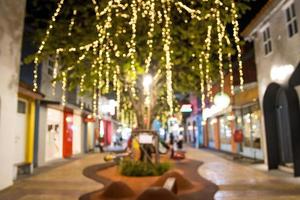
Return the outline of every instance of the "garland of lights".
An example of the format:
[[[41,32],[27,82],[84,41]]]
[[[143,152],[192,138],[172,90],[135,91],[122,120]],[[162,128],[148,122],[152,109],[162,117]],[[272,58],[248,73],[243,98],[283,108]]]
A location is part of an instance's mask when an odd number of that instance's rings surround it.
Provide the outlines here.
[[[244,80],[243,77],[243,66],[241,56],[241,48],[239,42],[240,44],[240,39],[238,35],[239,31],[239,26],[238,19],[237,21],[238,16],[236,8],[235,2],[236,1],[232,0],[231,9],[233,28],[233,34],[236,45],[237,53],[237,57],[239,69],[240,85],[240,90],[243,91]]]
[[[56,18],[59,14],[64,3],[64,0],[60,0],[57,5],[56,11],[55,12],[51,19],[51,21],[48,28],[46,32],[46,35],[42,41],[37,53],[34,59],[34,74],[33,87],[34,85],[33,91],[35,91],[36,92],[38,88],[37,80],[38,78],[38,66],[40,59],[39,61],[39,56],[40,56],[45,46],[47,41],[48,41],[50,33],[54,26],[54,24],[56,20]]]
[[[137,47],[136,49],[138,17],[140,12],[143,18],[149,17],[149,28],[147,34],[147,40],[148,52],[145,61],[145,73],[149,73],[153,54],[154,34],[155,23],[160,24],[164,23],[162,27],[162,36],[164,55],[167,95],[166,97],[169,108],[169,114],[173,115],[173,102],[172,67],[173,65],[171,56],[172,52],[171,45],[172,38],[171,33],[171,27],[172,23],[171,16],[171,4],[174,4],[177,10],[180,14],[184,11],[188,13],[191,18],[199,21],[216,19],[216,25],[218,40],[218,65],[221,91],[224,92],[224,68],[223,61],[224,53],[222,47],[222,43],[225,38],[227,46],[231,46],[230,38],[225,34],[225,25],[221,22],[220,9],[223,8],[231,14],[233,27],[233,36],[237,51],[237,57],[239,69],[240,89],[243,90],[244,81],[243,77],[240,42],[238,35],[239,29],[237,9],[234,0],[232,0],[230,10],[219,0],[215,0],[216,8],[211,8],[209,13],[204,14],[199,10],[191,8],[185,4],[178,0],[161,0],[162,10],[157,9],[157,0],[132,0],[130,4],[126,3],[122,5],[121,0],[109,0],[105,8],[101,10],[96,0],[91,0],[94,8],[97,23],[96,27],[98,38],[91,42],[78,47],[62,48],[56,49],[54,70],[52,87],[55,87],[58,73],[62,73],[62,87],[63,91],[62,104],[65,105],[65,95],[67,84],[67,73],[76,66],[72,66],[59,72],[58,62],[60,54],[75,52],[80,55],[76,63],[77,65],[84,59],[91,48],[93,48],[93,60],[90,73],[84,73],[80,78],[80,93],[83,94],[84,90],[84,85],[87,78],[93,77],[93,113],[96,117],[98,108],[98,101],[100,98],[103,81],[102,77],[105,73],[105,92],[108,93],[110,89],[117,92],[117,114],[121,120],[124,119],[122,111],[120,109],[122,90],[126,92],[129,86],[134,97],[136,97],[135,87],[137,78],[136,64],[137,60]],[[201,95],[202,107],[204,110],[205,104],[205,93],[212,100],[212,70],[210,62],[212,50],[212,25],[207,25],[207,36],[204,42],[206,47],[199,55],[199,63],[201,87]],[[113,44],[113,36],[110,32],[113,23],[112,16],[112,11],[115,11],[114,15],[126,19],[130,19],[129,23],[131,30],[131,34],[130,41],[125,42],[128,49],[128,54],[120,51],[117,44]],[[34,91],[38,89],[37,80],[37,68],[41,54],[47,42],[56,20],[61,10],[64,0],[60,0],[57,4],[56,10],[51,19],[46,35],[42,41],[34,60]],[[113,57],[118,58],[121,57],[130,59],[130,63],[131,75],[130,80],[121,86],[121,81],[117,78],[120,74],[120,66],[113,62]],[[231,94],[234,94],[233,81],[233,72],[231,60],[231,53],[227,53],[230,79]],[[73,14],[68,29],[68,36],[72,36],[72,31],[75,25],[75,17],[77,14],[77,10],[73,10]],[[127,32],[125,27],[117,31],[115,37]],[[121,13],[129,8],[132,15]],[[105,16],[104,24],[101,23],[102,16]],[[111,80],[113,84],[112,88],[109,87]],[[113,64],[116,65],[114,69],[110,69]],[[132,106],[125,106],[129,109]],[[80,107],[83,108],[83,102]],[[112,80],[109,79],[112,75]]]

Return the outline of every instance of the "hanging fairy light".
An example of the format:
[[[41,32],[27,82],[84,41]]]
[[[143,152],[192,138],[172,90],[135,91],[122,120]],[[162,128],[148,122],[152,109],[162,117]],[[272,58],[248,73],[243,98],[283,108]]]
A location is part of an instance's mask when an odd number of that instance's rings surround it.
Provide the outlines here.
[[[171,52],[170,48],[171,44],[171,37],[170,30],[171,22],[170,17],[171,11],[170,0],[162,0],[163,9],[163,13],[165,21],[165,22],[162,34],[163,34],[164,46],[165,55],[166,63],[166,70],[167,90],[167,102],[169,106],[169,109],[170,115],[173,115],[173,96],[172,77],[172,69]]]
[[[145,73],[147,74],[149,71],[149,69],[151,62],[153,52],[153,38],[154,30],[155,24],[154,26],[155,20],[155,0],[150,0],[150,6],[149,13],[150,19],[149,30],[147,34],[148,35],[148,39],[147,44],[149,48],[149,52],[148,56],[146,60],[146,68]]]
[[[131,78],[132,85],[131,89],[134,97],[136,95],[135,92],[135,86],[134,88],[136,81],[136,66],[135,68],[136,60],[136,40],[137,24],[138,16],[137,7],[137,2],[136,0],[132,0],[131,6],[132,12],[132,17],[130,21],[132,32],[130,43],[129,55],[131,60],[130,65],[132,73],[133,74]]]
[[[218,39],[218,52],[219,66],[220,84],[221,91],[223,94],[224,90],[224,79],[223,62],[223,57],[222,42],[223,36],[221,28],[222,29],[221,25],[222,26],[220,17],[220,13],[219,8],[216,12],[217,29]],[[218,5],[216,6],[221,6],[219,1],[217,0],[214,2]]]
[[[207,86],[206,90],[207,94],[210,99],[211,102],[212,100],[212,82],[210,74],[210,65],[209,58],[210,60],[211,43],[211,35],[212,27],[210,24],[207,28],[207,35],[205,41],[205,46],[206,48],[204,56],[205,60],[205,72],[206,88]]]
[[[201,101],[201,105],[203,111],[205,107],[205,83],[204,70],[203,61],[204,53],[202,50],[199,56],[199,62],[200,78],[200,85]]]
[[[69,25],[68,32],[68,36],[72,36],[72,32],[75,22],[75,17],[77,14],[77,10],[73,10],[73,15],[71,19],[71,21]]]
[[[233,67],[231,59],[231,55],[232,56],[230,52],[228,54],[228,66],[229,64],[228,68],[229,72],[230,85],[230,89],[231,95],[234,95],[234,90],[233,75]],[[225,36],[226,41],[228,46],[230,45],[230,41],[228,36]]]
[[[233,34],[236,46],[237,52],[237,59],[238,63],[240,82],[240,90],[243,91],[244,80],[243,75],[243,66],[241,57],[241,53],[240,40],[238,33],[239,33],[239,24],[237,19],[238,17],[237,11],[236,7],[235,2],[236,1],[232,0],[231,7],[232,20],[233,28]]]
[[[50,33],[54,26],[54,22],[56,21],[56,18],[59,14],[64,3],[64,0],[60,0],[57,5],[57,6],[56,10],[54,14],[51,18],[51,21],[46,32],[46,34],[44,38],[41,43],[41,44],[38,49],[38,51],[34,59],[34,74],[33,87],[33,91],[35,91],[36,92],[38,88],[37,80],[38,78],[38,71],[39,57],[42,52],[44,48],[46,43],[48,40]]]
[[[53,75],[52,90],[52,94],[54,97],[56,90],[56,86],[57,82],[56,80],[58,75],[59,65],[58,61],[59,57],[59,52],[60,54],[59,50],[56,50],[55,61],[53,71]]]
[[[62,92],[63,90],[62,95],[62,105],[65,106],[66,102],[66,91],[67,87],[66,89],[67,85],[67,75],[65,71],[63,71],[62,74]]]

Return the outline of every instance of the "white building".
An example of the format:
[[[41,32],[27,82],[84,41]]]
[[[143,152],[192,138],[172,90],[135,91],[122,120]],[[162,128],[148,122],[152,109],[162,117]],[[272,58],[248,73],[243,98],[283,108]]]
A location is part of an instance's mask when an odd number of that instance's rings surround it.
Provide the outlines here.
[[[62,82],[57,82],[54,86],[52,83],[55,61],[50,58],[42,62],[39,72],[40,76],[40,92],[45,95],[44,99],[40,102],[39,112],[38,157],[38,166],[41,166],[51,161],[64,158],[68,158],[74,155],[80,154],[90,149],[94,149],[95,120],[87,119],[91,112],[87,112],[92,110],[92,99],[89,97],[79,97],[79,90],[77,89],[70,91],[66,91],[65,96],[66,101],[64,106],[62,100],[63,93],[62,86]],[[83,102],[84,110],[81,110],[81,101]]]
[[[1,162],[0,173],[0,190],[9,186],[13,183],[13,165],[15,153],[14,149],[16,124],[17,120],[17,99],[19,76],[20,57],[24,18],[26,1],[24,0],[0,0],[0,69],[1,73],[0,78],[0,158]]]
[[[255,47],[255,53],[257,69],[257,78],[259,86],[259,100],[264,112],[264,120],[262,120],[263,125],[265,150],[265,159],[269,169],[286,169],[294,172],[294,176],[300,176],[300,125],[299,98],[297,94],[299,90],[300,78],[299,74],[300,48],[300,35],[299,31],[300,13],[300,0],[269,0],[256,16],[252,20],[242,33],[246,40],[253,40]]]

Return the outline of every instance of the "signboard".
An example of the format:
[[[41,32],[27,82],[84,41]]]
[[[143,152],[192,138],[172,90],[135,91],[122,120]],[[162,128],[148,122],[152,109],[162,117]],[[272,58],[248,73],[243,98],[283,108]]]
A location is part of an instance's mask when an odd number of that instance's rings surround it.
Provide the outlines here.
[[[194,111],[192,109],[192,105],[190,104],[183,104],[181,107],[180,112],[184,113],[188,113]]]
[[[141,133],[138,137],[139,143],[142,144],[152,144],[153,142],[153,136],[146,133]]]

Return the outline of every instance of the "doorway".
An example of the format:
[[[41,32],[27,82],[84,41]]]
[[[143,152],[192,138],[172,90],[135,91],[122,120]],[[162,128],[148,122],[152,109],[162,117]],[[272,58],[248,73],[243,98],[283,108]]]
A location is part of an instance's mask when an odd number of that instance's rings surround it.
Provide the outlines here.
[[[280,165],[286,166],[289,167],[293,167],[292,162],[293,164],[293,159],[292,146],[291,142],[292,140],[291,135],[291,131],[289,113],[288,102],[286,94],[285,89],[281,88],[278,91],[276,101],[276,105],[277,127],[279,151],[280,152],[279,159]]]

